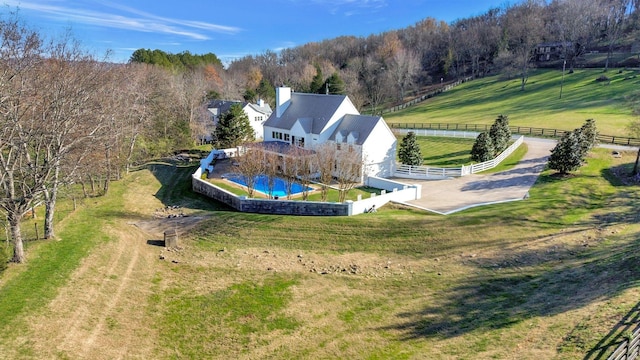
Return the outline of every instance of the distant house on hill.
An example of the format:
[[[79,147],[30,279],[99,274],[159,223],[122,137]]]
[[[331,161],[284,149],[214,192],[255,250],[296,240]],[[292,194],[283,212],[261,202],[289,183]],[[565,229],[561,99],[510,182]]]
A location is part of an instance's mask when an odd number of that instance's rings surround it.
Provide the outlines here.
[[[264,139],[265,143],[276,142],[291,146],[297,146],[307,149],[312,150],[325,143],[332,143],[339,151],[359,151],[364,167],[364,175],[384,177],[392,176],[394,170],[397,140],[381,116],[369,116],[361,115],[346,95],[330,95],[299,93],[293,92],[289,87],[281,87],[276,89],[276,109],[264,124]]]
[[[537,61],[542,62],[557,60],[562,59],[565,53],[565,49],[572,47],[572,42],[549,42],[547,43],[542,43],[537,45],[535,51]]]
[[[208,105],[208,110],[212,117],[214,126],[216,125],[219,119],[224,113],[228,112],[232,105],[239,104],[241,105],[243,110],[249,119],[254,130],[256,139],[260,139],[264,138],[263,131],[263,125],[272,112],[270,105],[259,99],[257,103],[223,100],[212,100]]]

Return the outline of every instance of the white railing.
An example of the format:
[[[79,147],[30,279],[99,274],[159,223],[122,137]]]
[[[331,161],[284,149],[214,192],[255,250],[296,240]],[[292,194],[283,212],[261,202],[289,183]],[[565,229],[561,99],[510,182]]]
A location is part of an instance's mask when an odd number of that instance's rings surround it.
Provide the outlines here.
[[[488,170],[494,168],[515,151],[524,141],[524,136],[519,136],[516,141],[494,159],[481,163],[458,167],[448,168],[441,168],[425,166],[414,166],[401,164],[397,164],[394,176],[402,178],[419,179],[442,179],[465,176]]]
[[[424,166],[415,166],[402,164],[398,164],[395,171],[394,176],[402,178],[417,179],[433,179],[457,177],[464,176],[464,167],[452,168],[440,168]]]

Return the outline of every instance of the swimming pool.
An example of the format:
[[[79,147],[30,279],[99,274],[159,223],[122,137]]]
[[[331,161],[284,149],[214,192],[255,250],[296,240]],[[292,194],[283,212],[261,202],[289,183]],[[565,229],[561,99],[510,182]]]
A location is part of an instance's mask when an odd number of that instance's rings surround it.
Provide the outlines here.
[[[274,180],[273,189],[271,193],[272,196],[283,197],[287,196],[285,180],[276,177]],[[268,179],[267,175],[259,175],[255,177],[254,189],[265,194],[269,194]],[[225,174],[225,176],[228,180],[246,187],[246,180],[244,176],[237,174]],[[291,195],[295,195],[303,192],[305,188],[303,185],[294,182],[291,187]],[[311,187],[306,187],[307,191],[313,190]]]

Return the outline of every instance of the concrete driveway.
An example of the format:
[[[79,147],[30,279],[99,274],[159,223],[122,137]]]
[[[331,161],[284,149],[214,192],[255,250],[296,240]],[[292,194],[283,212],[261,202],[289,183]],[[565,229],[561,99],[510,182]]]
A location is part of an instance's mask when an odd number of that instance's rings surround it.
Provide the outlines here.
[[[422,185],[422,199],[407,202],[412,206],[433,212],[446,215],[472,207],[503,202],[521,200],[527,196],[529,190],[545,167],[551,150],[555,145],[557,141],[542,139],[524,139],[528,147],[528,152],[517,166],[507,171],[484,175],[477,174],[448,180],[418,180],[396,179],[398,181]]]

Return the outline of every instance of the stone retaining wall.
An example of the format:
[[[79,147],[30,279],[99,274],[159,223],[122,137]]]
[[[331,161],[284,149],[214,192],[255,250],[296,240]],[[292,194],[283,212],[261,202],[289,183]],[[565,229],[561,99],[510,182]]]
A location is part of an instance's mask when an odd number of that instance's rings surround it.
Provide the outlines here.
[[[262,199],[256,199],[244,197],[240,197],[199,178],[200,170],[192,175],[192,188],[194,192],[201,194],[228,205],[233,208],[242,212],[285,215],[316,216],[347,216],[352,215],[353,203],[336,203],[282,200]]]

